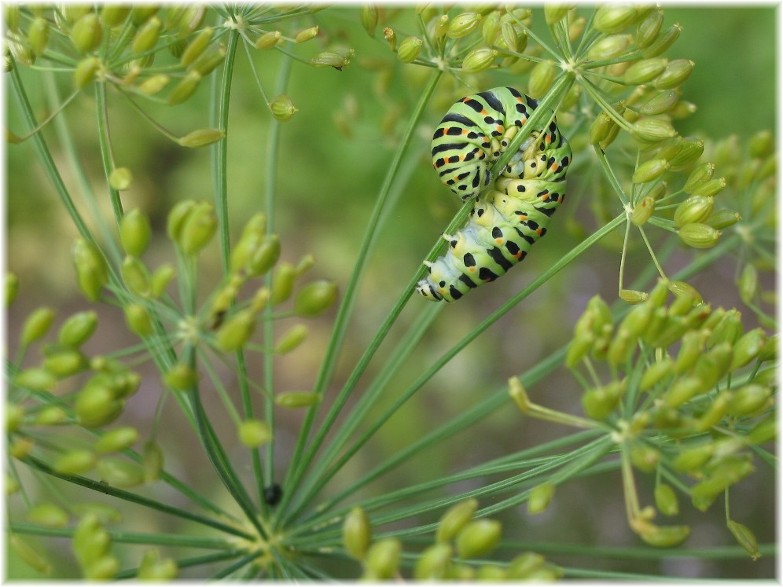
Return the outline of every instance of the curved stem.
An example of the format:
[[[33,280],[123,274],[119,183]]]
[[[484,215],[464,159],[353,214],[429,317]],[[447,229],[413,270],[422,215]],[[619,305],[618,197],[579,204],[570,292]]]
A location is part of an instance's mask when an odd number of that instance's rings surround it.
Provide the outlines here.
[[[116,224],[119,225],[124,213],[119,191],[113,188],[109,183],[109,178],[111,173],[115,166],[111,145],[111,140],[109,128],[108,111],[108,106],[106,98],[106,83],[99,82],[94,84],[95,89],[96,109],[96,115],[100,150],[103,167]]]

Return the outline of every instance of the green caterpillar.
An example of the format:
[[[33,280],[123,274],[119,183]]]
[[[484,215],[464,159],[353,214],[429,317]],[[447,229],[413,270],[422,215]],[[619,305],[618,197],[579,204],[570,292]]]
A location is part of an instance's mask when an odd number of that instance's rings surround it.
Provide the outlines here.
[[[553,120],[546,129],[535,129],[524,141],[490,189],[478,197],[491,182],[490,169],[537,106],[537,101],[510,87],[499,87],[460,99],[452,106],[435,131],[432,142],[432,162],[443,183],[464,200],[476,199],[467,224],[454,235],[443,234],[450,246],[445,254],[432,263],[426,262],[430,274],[417,284],[417,291],[429,300],[452,302],[460,298],[469,290],[496,279],[522,260],[536,240],[544,235],[550,218],[564,198],[565,176],[571,157],[570,147]]]

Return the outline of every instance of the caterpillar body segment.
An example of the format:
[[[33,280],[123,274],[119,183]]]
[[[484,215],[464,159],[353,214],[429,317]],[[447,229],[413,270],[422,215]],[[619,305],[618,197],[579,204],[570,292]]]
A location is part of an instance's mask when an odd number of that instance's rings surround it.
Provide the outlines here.
[[[526,256],[531,246],[546,233],[549,220],[564,198],[565,179],[572,151],[554,121],[545,128],[534,130],[514,154],[491,188],[478,197],[491,182],[490,169],[537,106],[536,101],[512,88],[500,87],[460,99],[451,108],[436,129],[432,143],[433,166],[444,183],[463,200],[476,199],[466,225],[453,235],[443,235],[449,243],[447,253],[428,265],[429,275],[418,283],[416,290],[428,300],[454,302],[471,289],[500,277]]]

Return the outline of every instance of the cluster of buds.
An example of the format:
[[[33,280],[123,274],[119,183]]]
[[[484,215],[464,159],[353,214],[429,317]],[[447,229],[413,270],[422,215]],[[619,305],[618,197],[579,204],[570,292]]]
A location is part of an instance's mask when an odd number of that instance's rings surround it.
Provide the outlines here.
[[[777,358],[777,338],[766,335],[760,327],[745,331],[738,310],[712,309],[694,298],[692,289],[660,281],[646,301],[634,307],[616,324],[607,305],[597,296],[591,299],[576,325],[565,363],[574,370],[584,364],[595,379],[597,361],[611,366],[612,380],[586,390],[581,398],[585,419],[579,425],[609,427],[628,465],[625,475],[633,468],[644,473],[658,472],[655,492],[656,508],[634,508],[628,523],[650,544],[670,546],[687,538],[687,526],[659,527],[650,523],[656,511],[668,516],[679,512],[675,491],[660,479],[688,476],[694,483],[679,480],[677,484],[698,510],[705,511],[719,496],[754,470],[749,447],[770,441],[775,435],[774,399],[775,367],[763,369],[764,364]],[[678,295],[667,305],[670,288]],[[636,496],[625,495],[630,504],[638,503]],[[626,494],[633,483],[626,483]]]
[[[522,553],[506,564],[470,564],[464,561],[481,558],[494,550],[501,539],[502,529],[500,522],[485,518],[473,519],[479,503],[474,499],[467,499],[450,508],[439,520],[434,543],[419,553],[412,572],[413,578],[417,580],[450,580],[473,581],[535,580],[544,581],[556,579],[562,575],[562,570],[547,562],[541,555],[531,552]],[[359,507],[354,507],[343,521],[343,545],[348,554],[363,563],[363,580],[385,580],[401,577],[400,566],[402,547],[401,541],[393,537],[373,541],[371,524],[365,512]]]

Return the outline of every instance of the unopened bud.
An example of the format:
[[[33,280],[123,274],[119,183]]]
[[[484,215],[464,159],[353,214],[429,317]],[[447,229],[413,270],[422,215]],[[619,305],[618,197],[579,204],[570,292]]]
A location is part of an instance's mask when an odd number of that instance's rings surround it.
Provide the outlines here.
[[[639,383],[639,387],[640,391],[647,391],[664,379],[674,374],[674,369],[672,360],[668,357],[650,365],[643,373]]]
[[[197,383],[197,375],[194,370],[184,363],[176,363],[169,371],[164,374],[163,379],[164,384],[170,389],[177,391],[186,391],[192,388]]]
[[[94,467],[96,460],[95,454],[88,450],[71,450],[56,459],[53,465],[53,469],[59,473],[73,475],[78,475],[86,472]]]
[[[639,24],[636,33],[636,46],[642,49],[649,47],[656,39],[659,33],[664,20],[662,11],[658,9],[653,9]]]
[[[102,30],[100,21],[97,14],[91,12],[83,16],[76,21],[71,31],[70,38],[75,48],[81,53],[88,53],[98,48],[102,39]]]
[[[547,25],[552,25],[558,22],[568,14],[568,12],[571,8],[571,6],[566,4],[545,4],[544,7],[545,18]]]
[[[371,542],[372,534],[372,530],[369,519],[364,511],[361,507],[355,506],[345,517],[342,528],[342,536],[343,544],[347,552],[356,559],[361,560],[364,558]]]
[[[474,30],[475,30],[481,21],[481,16],[474,12],[466,12],[458,15],[449,21],[446,34],[449,38],[456,39],[462,38],[468,35]]]
[[[451,558],[453,554],[452,547],[446,543],[436,543],[423,550],[417,561],[414,570],[414,578],[419,581],[424,581],[441,580],[445,579],[451,562]]]
[[[130,12],[130,7],[124,5],[114,4],[105,4],[101,9],[101,21],[107,26],[111,28],[121,25],[127,18]]]
[[[298,324],[294,326],[283,335],[274,348],[274,352],[277,354],[285,354],[291,352],[303,343],[307,336],[308,330],[304,324]]]
[[[275,119],[282,122],[289,121],[298,110],[294,105],[290,97],[286,95],[278,95],[269,102],[269,107]]]
[[[708,443],[684,449],[675,457],[672,465],[675,470],[682,472],[693,472],[701,469],[714,454],[714,444]]]
[[[423,42],[420,38],[411,36],[406,38],[399,46],[397,53],[398,58],[405,63],[411,63],[417,58],[420,52]]]
[[[601,149],[605,150],[615,139],[619,131],[619,126],[606,112],[601,111],[592,123],[590,131],[590,140],[592,144],[597,144]]]
[[[677,134],[669,121],[659,118],[642,118],[632,124],[633,133],[641,140],[647,142],[659,142],[673,137]]]
[[[695,195],[688,198],[679,204],[674,213],[674,221],[677,227],[682,227],[687,224],[698,223],[702,223],[711,215],[714,204],[714,198],[697,195]]]
[[[28,31],[28,41],[30,48],[35,55],[39,56],[43,54],[47,46],[49,35],[49,22],[44,18],[40,17],[36,17],[30,25]]]
[[[22,387],[30,390],[43,391],[47,391],[51,392],[57,384],[57,379],[53,374],[42,368],[35,367],[23,370],[14,377],[13,381],[16,386]]]
[[[638,14],[636,7],[631,6],[613,5],[601,6],[596,10],[593,21],[594,28],[600,32],[607,34],[613,34],[618,33],[631,25],[637,20]]]
[[[400,561],[400,557],[402,548],[399,540],[394,538],[390,538],[381,540],[371,545],[368,550],[364,560],[365,570],[365,579],[378,580],[387,580],[393,578],[397,573]]]
[[[213,35],[213,29],[210,27],[206,27],[198,33],[194,39],[187,45],[180,58],[180,64],[185,67],[187,67],[193,63],[197,58],[201,56],[209,45]]]
[[[653,546],[664,548],[677,546],[686,540],[690,534],[690,528],[684,525],[672,526],[655,526],[651,524],[645,524],[643,528],[638,531],[639,536],[647,543]]]
[[[485,47],[481,47],[470,52],[465,58],[462,63],[462,71],[469,73],[476,73],[487,69],[493,65],[494,61],[498,54],[496,50]]]
[[[41,503],[31,508],[27,513],[27,521],[33,524],[50,528],[61,528],[68,525],[69,519],[68,513],[60,507],[52,503]]]
[[[175,275],[175,271],[174,267],[168,264],[164,264],[157,269],[152,275],[150,281],[150,296],[154,299],[160,298],[163,294],[171,281]]]
[[[24,347],[45,336],[51,327],[54,321],[55,315],[54,311],[48,307],[41,307],[30,313],[22,326],[20,340],[20,344]]]
[[[549,506],[554,495],[556,487],[554,483],[546,482],[532,488],[529,495],[527,509],[529,514],[537,514],[546,510]]]
[[[662,54],[671,47],[678,38],[682,30],[682,26],[676,23],[664,31],[657,34],[655,38],[642,52],[643,57],[648,58],[655,57]]]
[[[656,78],[652,85],[658,89],[669,89],[677,87],[686,81],[692,72],[695,65],[693,61],[686,59],[678,59],[670,61],[661,75]]]
[[[542,98],[550,89],[557,75],[557,68],[553,62],[549,61],[544,61],[537,64],[532,70],[530,74],[528,90],[531,97],[536,98]]]
[[[282,35],[280,31],[271,31],[263,34],[258,38],[254,46],[259,49],[266,49],[271,48],[279,44],[282,39]]]
[[[45,370],[61,380],[84,370],[88,367],[88,362],[85,356],[77,350],[66,348],[48,355],[42,364]]]
[[[438,527],[436,531],[436,541],[440,543],[444,543],[448,542],[458,535],[465,526],[470,522],[478,507],[478,501],[474,498],[470,498],[459,502],[453,506],[443,514],[438,523]]]
[[[132,446],[138,439],[138,430],[131,426],[125,426],[110,431],[101,436],[94,446],[94,449],[99,453],[105,453],[120,452]]]
[[[144,472],[142,466],[137,463],[118,457],[104,457],[99,460],[97,464],[97,469],[100,479],[104,482],[115,487],[128,488],[139,486],[144,482]]]
[[[704,223],[718,230],[726,228],[738,223],[741,219],[740,214],[735,211],[723,209],[714,213],[704,221]]]
[[[736,416],[749,416],[755,414],[769,406],[772,395],[772,390],[768,387],[752,383],[742,387],[734,392],[729,401],[727,410],[729,414]]]
[[[244,310],[237,313],[221,326],[216,335],[216,343],[217,347],[226,352],[236,351],[243,347],[254,331],[255,325],[255,314],[249,311]]]
[[[651,182],[661,177],[670,167],[670,163],[665,159],[653,159],[645,162],[638,166],[634,172],[632,179],[633,183],[646,183]]]
[[[314,56],[310,61],[311,64],[317,67],[332,67],[338,70],[341,70],[350,63],[350,57],[334,51],[324,51]]]
[[[370,37],[374,37],[379,18],[379,9],[377,6],[370,4],[361,5],[360,12],[360,18],[362,25]]]
[[[119,229],[120,240],[123,248],[128,255],[134,257],[139,257],[146,251],[151,235],[151,227],[148,217],[142,213],[139,209],[134,209],[124,215],[120,222]]]
[[[459,557],[467,559],[479,557],[492,551],[497,545],[501,537],[502,527],[500,521],[489,519],[479,519],[468,523],[459,533],[456,538],[456,546]]]
[[[754,134],[750,139],[748,143],[748,152],[752,158],[763,159],[773,154],[775,147],[775,142],[773,134],[770,130],[762,130]]]
[[[724,177],[714,178],[699,185],[695,191],[704,196],[714,196],[725,188],[728,183]]]
[[[82,238],[77,238],[72,251],[72,256],[77,275],[78,284],[85,295],[90,301],[97,301],[103,288],[108,281],[108,268],[104,258],[96,246]]]
[[[753,561],[754,561],[761,557],[761,553],[759,552],[757,539],[752,531],[746,526],[733,520],[728,520],[727,526],[735,539],[749,555]]]
[[[92,82],[101,66],[101,62],[99,58],[94,56],[82,59],[77,65],[74,71],[73,77],[75,88],[80,89]]]
[[[639,114],[647,116],[652,116],[667,113],[675,106],[680,96],[678,90],[666,90],[661,92],[654,94],[645,102],[639,106]]]
[[[320,401],[320,395],[315,392],[293,391],[295,392],[285,392],[278,394],[275,398],[275,403],[280,407],[296,409],[297,408],[309,407],[316,404]]]
[[[289,298],[293,290],[294,282],[298,274],[297,268],[289,263],[280,263],[275,270],[272,282],[272,288],[270,296],[270,302],[274,305],[284,302]]]
[[[637,304],[642,303],[648,299],[649,295],[647,292],[639,291],[640,290],[621,289],[618,294],[619,298],[628,303],[633,304]]]
[[[495,43],[502,26],[499,12],[494,11],[485,16],[482,25],[482,38],[485,45],[490,46]],[[509,47],[512,51],[517,49]]]
[[[655,487],[654,494],[655,503],[658,510],[664,515],[669,516],[673,516],[679,514],[679,503],[676,495],[673,489],[669,484],[660,483]]]
[[[297,33],[295,37],[295,43],[300,43],[305,42],[313,38],[318,35],[319,30],[319,26],[314,26],[302,30]]]
[[[692,194],[702,185],[708,181],[712,177],[715,167],[714,163],[706,162],[692,169],[682,189],[687,193]]]
[[[656,469],[660,461],[660,452],[655,448],[645,443],[639,442],[634,442],[630,451],[630,458],[632,465],[642,472],[651,472]]]
[[[308,284],[299,291],[294,303],[294,311],[297,315],[304,316],[315,316],[321,313],[327,309],[336,301],[338,293],[337,285],[332,282],[324,280],[320,280]]]
[[[157,549],[150,549],[145,551],[138,569],[136,576],[137,579],[151,581],[167,581],[177,578],[178,572],[178,568],[176,562],[171,559],[161,559]]]
[[[175,105],[186,101],[196,90],[203,76],[197,70],[189,70],[180,81],[172,90],[167,99],[169,105]]]
[[[212,203],[202,202],[194,206],[183,220],[181,231],[177,242],[184,254],[193,255],[199,252],[211,239],[214,235],[217,229],[217,219]]]
[[[624,73],[623,78],[626,84],[631,85],[639,85],[647,83],[661,75],[667,68],[668,60],[664,58],[651,58],[638,61],[632,64]]]
[[[137,31],[131,45],[131,50],[136,54],[144,53],[153,48],[159,39],[162,27],[162,23],[159,18],[153,16],[142,25]]]
[[[603,37],[591,46],[587,53],[588,60],[599,61],[610,60],[620,56],[628,49],[632,41],[632,36],[625,34],[617,34]]]
[[[681,240],[687,245],[694,248],[709,248],[715,246],[719,239],[721,232],[706,224],[700,223],[691,223],[683,225],[677,232]]]

